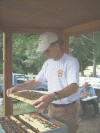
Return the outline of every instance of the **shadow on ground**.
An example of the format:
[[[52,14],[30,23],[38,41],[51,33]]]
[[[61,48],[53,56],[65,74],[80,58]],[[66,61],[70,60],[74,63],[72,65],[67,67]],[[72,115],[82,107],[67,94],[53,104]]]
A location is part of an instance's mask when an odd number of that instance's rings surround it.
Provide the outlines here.
[[[77,133],[100,133],[100,113],[99,116],[95,118],[88,116],[87,115],[84,119],[80,119],[79,123],[79,127]]]

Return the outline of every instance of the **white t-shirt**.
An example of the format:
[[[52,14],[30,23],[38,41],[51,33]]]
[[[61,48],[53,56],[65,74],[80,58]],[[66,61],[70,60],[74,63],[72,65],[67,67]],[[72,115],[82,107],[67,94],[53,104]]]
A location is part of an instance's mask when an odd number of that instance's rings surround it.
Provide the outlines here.
[[[72,83],[76,83],[79,84],[79,64],[76,58],[72,57],[71,55],[65,54],[64,54],[61,59],[60,59],[56,61],[52,59],[49,59],[44,63],[42,68],[38,75],[36,76],[36,80],[40,82],[44,82],[47,81],[48,85],[48,92],[50,93],[55,92],[61,90],[67,86]],[[79,99],[80,95],[79,96],[79,91],[75,92],[77,93],[72,94],[72,95],[62,99],[55,101],[53,101],[53,103],[58,104],[68,104]]]

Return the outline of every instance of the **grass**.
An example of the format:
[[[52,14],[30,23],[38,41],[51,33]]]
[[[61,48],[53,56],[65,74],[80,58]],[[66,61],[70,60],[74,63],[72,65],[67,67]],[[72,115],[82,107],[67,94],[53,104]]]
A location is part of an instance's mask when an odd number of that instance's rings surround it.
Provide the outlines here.
[[[23,102],[18,101],[14,101],[13,108],[13,114],[16,115],[25,113],[34,112],[40,112],[40,110],[35,108],[31,105]],[[1,105],[0,108],[0,117],[4,116],[3,115],[3,105]]]
[[[0,105],[0,117],[3,116],[3,105]]]

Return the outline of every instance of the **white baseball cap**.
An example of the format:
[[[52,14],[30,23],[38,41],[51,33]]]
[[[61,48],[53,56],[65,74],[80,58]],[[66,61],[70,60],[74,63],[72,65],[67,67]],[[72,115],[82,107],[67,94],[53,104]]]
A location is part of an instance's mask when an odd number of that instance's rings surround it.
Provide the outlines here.
[[[42,34],[41,33],[39,40],[39,45],[37,49],[37,52],[43,52],[48,49],[50,45],[57,42],[58,40],[58,36],[54,33],[50,32],[46,32]]]

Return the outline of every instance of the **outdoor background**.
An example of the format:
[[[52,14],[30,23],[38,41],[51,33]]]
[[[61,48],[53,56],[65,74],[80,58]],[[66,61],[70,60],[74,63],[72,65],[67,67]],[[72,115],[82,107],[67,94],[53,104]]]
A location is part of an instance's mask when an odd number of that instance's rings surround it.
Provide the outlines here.
[[[69,38],[70,50],[69,48],[70,53],[78,59],[80,66],[80,85],[81,85],[86,81],[88,81],[92,83],[96,89],[96,93],[99,97],[99,101],[100,99],[100,33],[99,31],[97,32],[90,33],[88,34],[84,34],[76,36],[72,36]],[[43,54],[36,53],[36,49],[38,45],[38,39],[40,35],[28,34],[14,34],[13,37],[13,73],[18,73],[27,75],[31,79],[39,72],[44,62],[47,58],[42,55]],[[84,132],[91,133],[96,133],[100,132],[100,129],[98,123],[100,123],[100,119],[96,120],[92,120],[94,121],[87,119],[89,120],[83,121],[79,124],[81,128],[79,128],[78,133],[86,133]],[[28,104],[22,102],[16,101],[14,101],[14,107],[13,105],[14,111],[14,115],[24,113],[36,111],[40,111],[35,109],[34,107]],[[2,74],[3,70],[3,64],[2,57],[3,57],[2,53],[3,41],[3,33],[0,32],[0,74]],[[3,116],[3,99],[2,101],[2,105],[0,105],[0,116]],[[85,129],[85,130],[83,129],[84,127]]]
[[[79,60],[80,68],[80,75],[83,76],[90,76],[95,77],[100,74],[100,36],[100,32],[95,32],[87,34],[76,36],[71,36],[69,39],[70,49],[70,53],[74,56]],[[14,34],[13,37],[13,73],[36,74],[39,72],[43,63],[46,59],[42,54],[36,53],[36,49],[38,45],[38,41],[39,35],[27,34]],[[2,73],[2,56],[3,38],[2,40],[3,35],[0,31],[0,73]],[[90,66],[92,67],[89,67]]]

